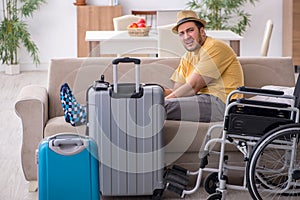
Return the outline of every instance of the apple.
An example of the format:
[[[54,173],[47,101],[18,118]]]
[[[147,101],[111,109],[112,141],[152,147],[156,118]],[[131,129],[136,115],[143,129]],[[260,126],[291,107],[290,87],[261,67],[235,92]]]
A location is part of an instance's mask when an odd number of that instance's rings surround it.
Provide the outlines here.
[[[136,22],[132,22],[129,26],[131,28],[138,28],[138,24]]]
[[[142,23],[146,24],[146,20],[144,18],[140,18],[137,22],[137,24]]]
[[[146,26],[146,24],[144,23],[138,23],[137,26],[138,24],[138,28],[145,28]]]

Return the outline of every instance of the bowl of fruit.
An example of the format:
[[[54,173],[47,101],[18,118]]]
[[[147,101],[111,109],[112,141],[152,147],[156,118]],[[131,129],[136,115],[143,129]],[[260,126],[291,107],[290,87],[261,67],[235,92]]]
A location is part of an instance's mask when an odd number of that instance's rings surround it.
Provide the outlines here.
[[[129,35],[132,36],[148,36],[149,34],[149,32],[151,28],[151,26],[147,26],[146,23],[145,19],[144,18],[140,18],[138,21],[130,23],[127,28],[128,32]]]

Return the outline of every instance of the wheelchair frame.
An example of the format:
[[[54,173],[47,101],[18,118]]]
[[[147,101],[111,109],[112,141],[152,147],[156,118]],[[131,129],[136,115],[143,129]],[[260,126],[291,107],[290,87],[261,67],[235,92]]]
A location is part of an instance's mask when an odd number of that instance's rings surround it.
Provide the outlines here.
[[[299,110],[296,106],[296,96],[286,95],[281,91],[241,87],[230,93],[227,99],[223,125],[214,125],[208,130],[206,138],[205,146],[200,159],[200,168],[196,171],[186,171],[174,166],[174,170],[180,171],[187,176],[193,176],[197,175],[196,184],[192,189],[179,189],[173,186],[172,183],[167,181],[166,188],[170,187],[174,191],[179,194],[183,199],[185,195],[194,193],[200,186],[203,172],[208,172],[217,173],[218,175],[217,179],[219,183],[215,183],[216,189],[215,193],[212,193],[208,198],[209,200],[220,199],[226,199],[227,189],[242,190],[250,190],[247,186],[248,182],[247,183],[248,164],[249,158],[255,146],[261,139],[265,139],[266,137],[254,135],[233,134],[228,131],[228,118],[231,108],[239,106],[244,107],[248,107],[286,111],[290,113],[290,119],[283,118],[287,124],[295,123],[299,123]],[[251,95],[272,97],[280,99],[291,99],[291,105],[279,103],[270,103],[262,101],[252,100],[247,103],[247,101],[241,103],[237,101],[231,102],[233,95],[239,93],[245,95]],[[232,144],[244,155],[245,167],[239,166],[231,166],[227,164],[227,159],[225,155],[225,146],[228,144]],[[244,171],[244,176],[243,185],[234,185],[226,183],[228,170]],[[219,154],[219,164],[218,168],[208,168],[204,167],[208,164],[208,156],[212,153]],[[222,130],[221,137],[217,138],[211,138],[212,131],[217,128]],[[211,151],[211,147],[217,143],[220,143],[221,147],[219,152]],[[260,143],[269,142],[267,141],[261,141]],[[177,180],[179,184],[181,180]]]

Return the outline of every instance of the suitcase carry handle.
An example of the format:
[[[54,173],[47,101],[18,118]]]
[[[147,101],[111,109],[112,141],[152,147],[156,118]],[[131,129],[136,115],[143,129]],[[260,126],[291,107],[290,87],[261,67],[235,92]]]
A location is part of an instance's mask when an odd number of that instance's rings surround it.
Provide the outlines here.
[[[119,58],[115,59],[112,61],[113,67],[113,80],[114,88],[113,86],[114,93],[115,93],[119,92],[117,90],[118,87],[117,86],[117,65],[120,63],[129,63],[133,62],[135,65],[135,92],[138,93],[139,91],[140,79],[139,81],[140,73],[140,59],[134,58],[125,57],[123,58]]]
[[[53,146],[59,147],[57,146],[69,145],[80,146],[84,145],[83,141],[81,139],[77,139],[78,138],[74,139],[57,139],[53,140]]]
[[[86,142],[87,142],[85,139],[78,135],[72,134],[58,134],[54,136],[49,138],[49,148],[51,149],[55,152],[62,155],[73,155],[77,154],[85,149],[87,145]]]

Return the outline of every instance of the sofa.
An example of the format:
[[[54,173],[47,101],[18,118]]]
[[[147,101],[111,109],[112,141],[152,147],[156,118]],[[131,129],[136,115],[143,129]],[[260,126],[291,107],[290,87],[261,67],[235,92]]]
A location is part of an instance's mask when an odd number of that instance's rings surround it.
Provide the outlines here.
[[[19,117],[22,124],[22,138],[21,159],[22,167],[26,180],[30,182],[29,190],[35,190],[37,178],[36,150],[40,141],[44,138],[57,133],[66,132],[74,132],[80,134],[86,134],[86,126],[73,127],[68,123],[65,122],[59,96],[60,86],[64,83],[68,83],[77,99],[82,104],[86,104],[86,89],[103,74],[106,81],[112,83],[112,67],[111,63],[113,58],[104,57],[90,58],[59,58],[51,60],[48,73],[48,83],[47,88],[37,85],[29,85],[21,89],[15,104],[15,112]],[[222,124],[222,122],[208,123],[198,122],[166,120],[164,125],[165,153],[165,165],[177,164],[192,170],[198,169],[199,163],[199,151],[202,145],[208,129],[215,124]],[[275,85],[291,87],[295,86],[295,78],[292,61],[291,57],[238,57],[244,72],[245,85],[249,87],[261,87],[267,85]],[[140,79],[142,83],[156,83],[166,88],[172,88],[173,83],[168,79],[178,65],[180,58],[141,58]],[[118,66],[118,78],[120,82],[132,82],[134,79],[134,69],[133,65],[127,63],[123,63]],[[231,162],[243,162],[243,159],[233,155]],[[230,147],[226,150],[230,153],[239,153],[236,149]],[[221,133],[222,129],[216,131]]]

